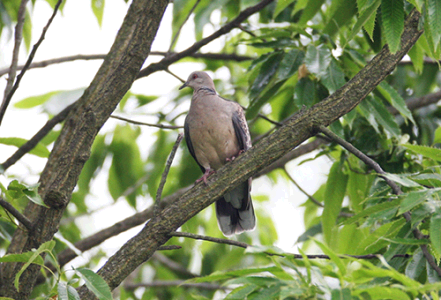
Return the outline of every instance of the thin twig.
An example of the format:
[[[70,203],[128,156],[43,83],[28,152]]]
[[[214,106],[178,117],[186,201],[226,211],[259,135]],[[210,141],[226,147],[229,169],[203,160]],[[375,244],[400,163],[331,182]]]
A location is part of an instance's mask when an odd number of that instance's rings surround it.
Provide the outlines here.
[[[203,240],[217,243],[222,244],[226,244],[243,248],[251,247],[251,245],[241,242],[225,239],[211,237],[184,232],[173,232],[169,234],[170,236],[191,238],[198,240]],[[373,259],[378,258],[382,254],[369,254],[365,255],[338,255],[342,258],[349,257],[360,259]],[[288,257],[286,256],[292,257],[296,259],[303,259],[303,256],[299,254],[286,253],[282,254],[278,254],[266,252],[262,252],[268,255],[273,256]],[[330,259],[329,255],[317,254],[307,255],[305,256],[309,259]],[[405,254],[397,254],[392,257],[401,257],[408,258],[412,255]]]
[[[298,184],[285,168],[283,168],[283,169],[285,173],[293,184],[305,195],[315,204],[320,207],[324,207],[324,206],[321,202],[316,199],[311,195],[309,194],[304,190]]]
[[[141,287],[147,288],[162,287],[177,287],[194,288],[210,290],[229,290],[228,288],[217,284],[207,283],[188,283],[184,280],[171,280],[169,281],[155,281],[148,283],[132,283],[124,284],[124,289],[131,291]]]
[[[354,147],[354,146],[343,139],[324,126],[320,126],[319,131],[335,141],[356,156],[366,164],[374,169],[386,182],[391,188],[396,195],[402,194],[400,187],[394,182],[384,176],[386,173],[377,162],[376,162]],[[435,261],[433,257],[427,247],[427,245],[420,245],[422,252],[430,266],[437,272],[438,276],[441,276],[441,269]],[[424,236],[418,228],[414,228],[413,233],[416,239],[422,239]],[[407,222],[411,222],[411,217],[410,212],[404,212],[403,216]]]
[[[26,63],[19,75],[18,75],[14,85],[8,94],[5,98],[0,109],[0,125],[1,125],[4,115],[13,95],[17,89],[23,76],[30,65],[39,47],[43,41],[46,33],[53,20],[54,19],[59,8],[63,0],[58,0],[57,4],[55,5],[54,10],[52,15],[49,19],[46,25],[43,29],[42,33],[39,39],[35,45],[34,45]]]
[[[105,54],[101,54],[83,55],[79,54],[81,55],[76,55],[63,57],[36,62],[31,63],[31,64],[28,68],[28,70],[36,68],[43,68],[50,65],[73,61],[78,60],[92,60],[103,59],[107,56]],[[11,68],[3,68],[5,69],[0,69],[0,77],[8,73],[10,69]],[[18,65],[16,70],[22,70],[24,66],[25,65]]]
[[[277,126],[278,127],[280,127],[284,125],[281,122],[275,121],[260,113],[257,115],[260,119],[261,118]]]
[[[22,214],[16,209],[8,202],[1,197],[0,198],[0,206],[1,206],[7,211],[12,214],[15,218],[29,230],[31,230],[33,226],[32,222],[25,216]]]
[[[198,275],[191,272],[186,268],[180,264],[175,261],[171,259],[167,256],[163,254],[157,252],[151,257],[154,259],[158,261],[164,265],[169,269],[173,271],[177,272],[189,278],[193,278],[198,277]]]
[[[184,80],[172,72],[168,69],[167,69],[164,71],[168,73],[183,83],[185,83],[185,80]]]
[[[158,251],[176,250],[181,249],[182,247],[178,245],[169,245],[165,246],[160,246],[158,249]]]
[[[28,0],[22,0],[19,7],[17,18],[17,23],[15,29],[15,37],[14,46],[11,65],[8,70],[8,75],[7,82],[2,103],[5,103],[7,97],[11,90],[13,86],[17,70],[20,46],[23,38],[23,28],[25,20],[26,11],[26,7]]]
[[[112,115],[109,117],[116,119],[128,122],[134,124],[138,125],[142,125],[164,129],[180,129],[184,127],[182,126],[176,126],[160,124],[147,123],[143,122],[136,121],[122,117],[113,115]]]
[[[18,148],[16,152],[4,162],[0,166],[0,168],[3,172],[18,161],[22,157],[36,146],[56,125],[64,120],[72,109],[78,104],[76,102],[66,107],[63,111],[62,111],[50,120],[46,122],[46,124],[29,140],[19,148]]]
[[[166,182],[167,177],[172,163],[179,145],[182,140],[184,134],[180,133],[179,133],[176,141],[173,147],[166,163],[166,165],[163,173],[161,179],[157,192],[155,202],[155,210],[159,211],[159,204],[161,200],[162,194],[163,189]]]
[[[197,6],[200,2],[200,0],[197,0],[193,7],[191,9],[183,22],[178,29],[178,30],[172,40],[169,48],[168,53],[170,53],[174,46],[178,38],[183,27],[190,17],[193,12],[196,8]]]
[[[38,62],[33,62],[28,68],[28,70],[38,68],[43,68],[51,65],[56,64],[67,62],[71,62],[77,60],[93,60],[104,59],[106,56],[106,54],[96,54],[86,55],[78,54],[80,55],[67,56],[53,59],[45,60]],[[187,57],[216,60],[233,61],[240,62],[244,61],[253,60],[254,58],[250,56],[243,55],[239,55],[234,53],[229,54],[227,53],[191,53]],[[175,52],[168,53],[159,51],[152,51],[149,55],[161,56],[165,56],[171,54],[175,54]],[[11,67],[0,69],[0,77],[8,73]],[[18,65],[16,70],[22,70],[25,65]]]

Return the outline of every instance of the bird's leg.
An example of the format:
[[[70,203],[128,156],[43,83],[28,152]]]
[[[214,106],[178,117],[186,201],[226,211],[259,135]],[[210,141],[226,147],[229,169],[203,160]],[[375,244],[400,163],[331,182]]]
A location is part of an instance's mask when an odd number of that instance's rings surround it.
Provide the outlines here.
[[[200,183],[198,182],[202,181],[206,184],[208,184],[207,179],[211,174],[215,173],[215,170],[209,168],[208,167],[205,171],[204,175],[200,178],[196,180],[196,183]]]
[[[245,152],[244,150],[240,150],[237,155],[238,156],[233,156],[230,158],[226,158],[226,161],[229,162],[234,161],[236,158],[237,157],[241,154]]]

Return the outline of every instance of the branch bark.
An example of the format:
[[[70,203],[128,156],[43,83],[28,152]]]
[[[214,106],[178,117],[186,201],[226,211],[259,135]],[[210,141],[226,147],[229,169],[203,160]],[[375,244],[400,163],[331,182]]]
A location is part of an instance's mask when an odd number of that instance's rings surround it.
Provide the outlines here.
[[[422,33],[418,27],[420,13],[414,10],[407,17],[403,34],[401,40],[401,49],[395,54],[390,53],[386,45],[357,75],[332,95],[307,110],[302,110],[291,118],[281,127],[271,135],[265,138],[258,144],[221,169],[209,178],[208,185],[198,184],[148,222],[141,232],[130,240],[114,255],[107,262],[98,272],[106,281],[112,290],[118,286],[133,270],[152,256],[154,252],[170,238],[170,233],[174,231],[204,208],[211,204],[224,194],[255,174],[262,169],[286,154],[302,142],[316,134],[316,128],[322,125],[326,126],[353,109],[393,70],[402,58],[416,42]],[[79,289],[79,293],[82,299],[93,299],[94,295],[84,286]],[[150,68],[149,72],[154,71],[158,66]]]
[[[43,200],[50,208],[41,207],[30,203],[25,210],[25,215],[35,224],[29,233],[17,229],[11,242],[8,252],[20,253],[36,248],[42,243],[51,240],[58,227],[65,208],[68,203],[82,168],[89,156],[91,146],[98,131],[106,121],[135,79],[150,50],[151,44],[155,36],[168,1],[164,0],[153,1],[143,0],[134,0],[130,7],[113,45],[92,82],[68,117],[40,178],[40,188],[39,192]],[[6,263],[1,265],[0,295],[16,299],[28,299],[40,269],[39,265],[32,265],[25,270],[20,279],[20,288],[18,292],[14,286],[14,279],[22,264]]]

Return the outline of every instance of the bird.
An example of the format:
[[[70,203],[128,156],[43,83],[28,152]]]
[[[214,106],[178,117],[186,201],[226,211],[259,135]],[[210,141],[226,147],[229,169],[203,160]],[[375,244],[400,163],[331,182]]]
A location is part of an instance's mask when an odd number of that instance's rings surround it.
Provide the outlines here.
[[[184,134],[188,150],[199,166],[204,174],[197,182],[203,181],[207,185],[207,179],[210,175],[230,161],[234,160],[237,156],[251,148],[251,139],[243,108],[236,102],[222,98],[216,92],[213,80],[205,71],[195,71],[190,74],[187,80],[179,89],[189,87],[194,89],[189,111],[184,122]],[[250,194],[252,178],[249,178],[237,187],[223,195],[216,203],[216,214],[219,227],[223,234],[227,236],[253,230],[256,224],[256,219]]]

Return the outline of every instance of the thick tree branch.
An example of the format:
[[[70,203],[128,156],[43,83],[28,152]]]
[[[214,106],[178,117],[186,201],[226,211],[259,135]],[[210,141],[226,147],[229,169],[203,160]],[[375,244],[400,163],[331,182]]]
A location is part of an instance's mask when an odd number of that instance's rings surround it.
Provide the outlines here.
[[[22,252],[37,248],[41,243],[51,240],[57,230],[65,208],[68,203],[81,171],[89,156],[91,147],[96,135],[130,87],[135,79],[150,50],[151,44],[156,34],[165,9],[168,4],[167,0],[150,1],[146,0],[134,0],[131,4],[113,45],[92,82],[68,116],[40,178],[40,187],[39,192],[43,200],[51,208],[46,208],[29,203],[24,214],[35,224],[29,234],[16,230],[8,252]],[[21,268],[21,264],[8,263],[1,265],[0,295],[16,299],[27,299],[32,290],[41,266],[32,265],[23,272],[20,278],[20,292],[14,288],[14,278]]]
[[[324,126],[320,126],[319,129],[321,132],[338,143],[361,160],[367,165],[373,168],[386,182],[391,188],[394,194],[398,195],[402,194],[401,188],[393,181],[385,177],[386,173],[377,162],[376,162],[360,151],[351,144],[340,137]],[[441,269],[435,261],[433,257],[427,247],[427,245],[420,245],[422,252],[430,266],[437,272],[438,276],[441,276]],[[413,230],[414,235],[416,239],[421,239],[424,237],[420,230],[416,226]],[[411,222],[411,217],[410,212],[405,212],[403,215],[407,222]]]
[[[386,45],[358,74],[333,94],[311,108],[300,112],[291,118],[281,127],[271,135],[265,138],[257,145],[238,157],[235,161],[228,163],[209,178],[208,185],[198,184],[148,222],[141,232],[131,239],[114,255],[107,262],[98,272],[106,281],[112,290],[119,285],[134,269],[151,257],[158,247],[164,244],[170,237],[170,233],[175,231],[184,223],[224,194],[255,174],[260,170],[285,155],[295,147],[307,139],[316,134],[316,128],[320,126],[326,126],[353,109],[393,70],[402,58],[416,42],[422,33],[418,27],[420,13],[414,10],[407,17],[403,34],[401,40],[401,49],[394,54],[390,53]],[[83,287],[78,291],[83,299],[90,299],[94,297]],[[160,64],[150,68],[145,74],[155,71]]]
[[[13,215],[21,224],[25,226],[27,230],[30,230],[32,227],[32,222],[22,214],[11,204],[7,201],[0,197],[0,206],[1,206],[7,211]]]
[[[15,83],[8,93],[5,97],[0,108],[0,125],[1,125],[4,115],[12,97],[17,89],[19,85],[22,78],[27,70],[33,59],[39,47],[43,41],[46,33],[53,20],[55,17],[62,2],[62,0],[58,0],[54,8],[53,14],[49,19],[45,27],[43,28],[42,33],[38,41],[33,47],[25,64],[25,65],[20,73],[17,77]]]
[[[22,0],[19,7],[17,17],[17,23],[15,28],[15,32],[14,45],[11,65],[8,70],[8,75],[6,87],[4,93],[4,97],[2,102],[5,102],[13,86],[16,74],[18,62],[20,46],[23,38],[23,28],[25,20],[26,11],[26,7],[28,0]],[[1,124],[1,118],[0,121]]]

